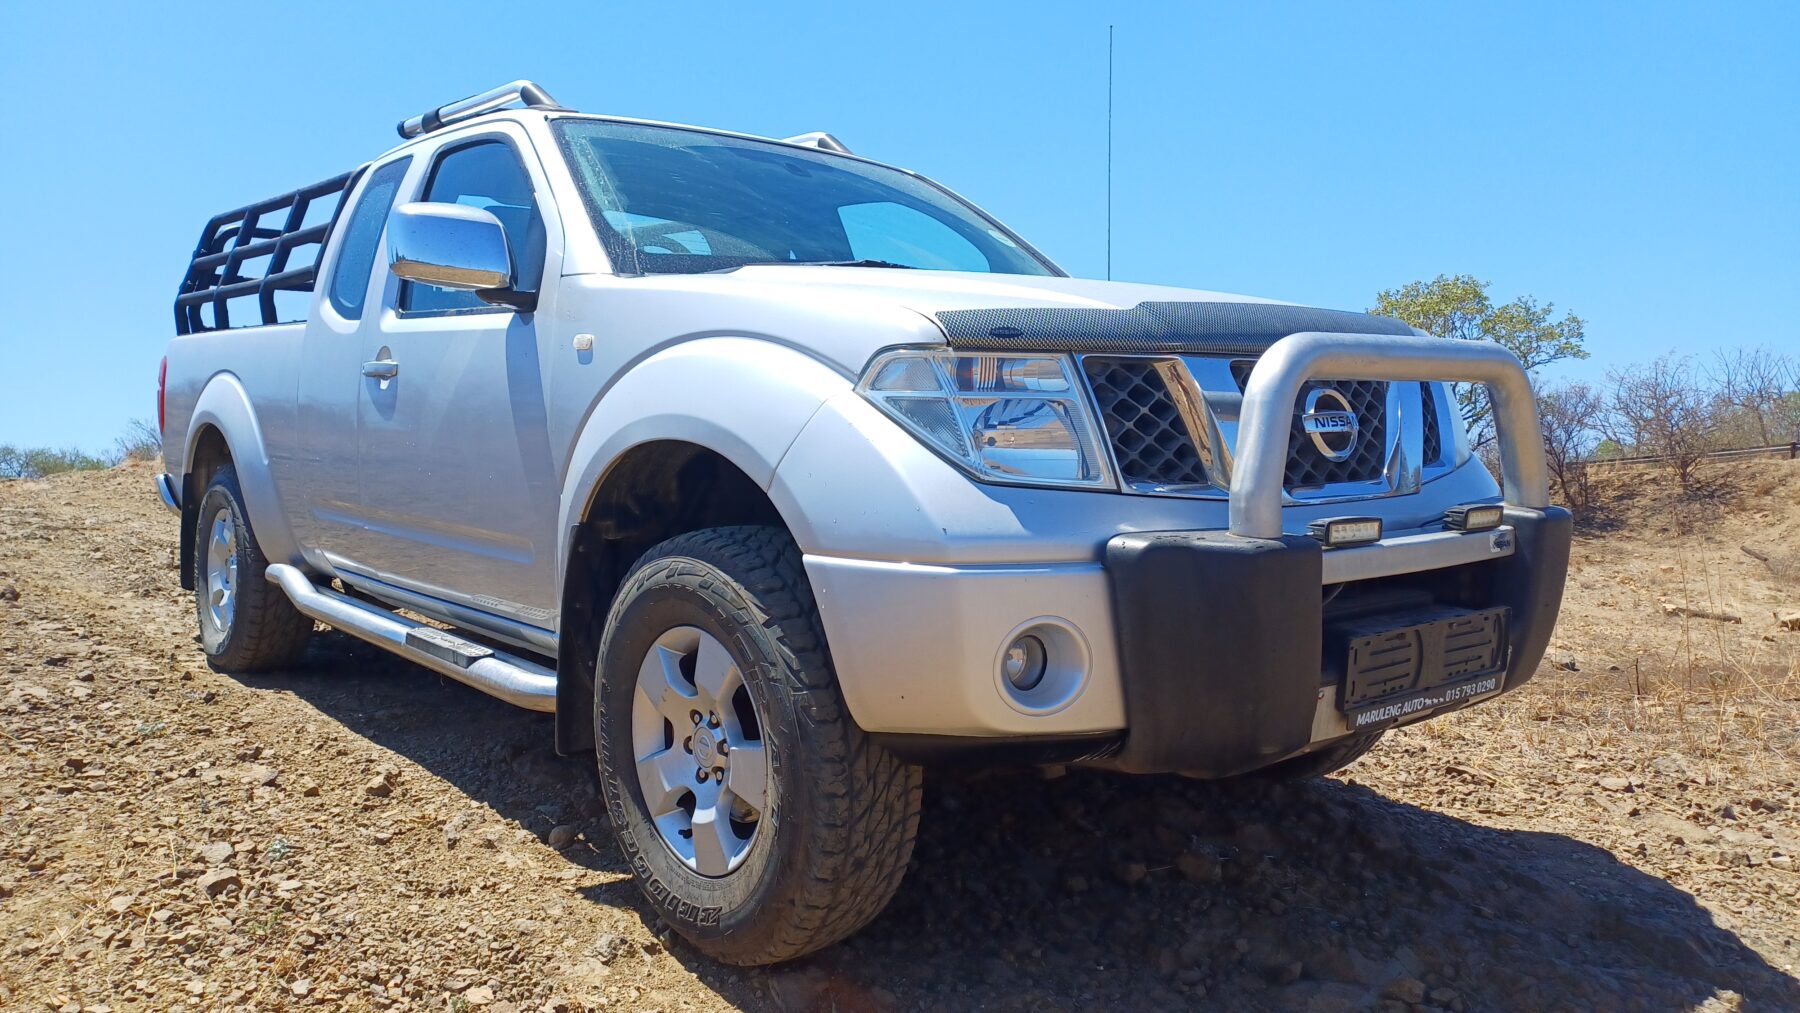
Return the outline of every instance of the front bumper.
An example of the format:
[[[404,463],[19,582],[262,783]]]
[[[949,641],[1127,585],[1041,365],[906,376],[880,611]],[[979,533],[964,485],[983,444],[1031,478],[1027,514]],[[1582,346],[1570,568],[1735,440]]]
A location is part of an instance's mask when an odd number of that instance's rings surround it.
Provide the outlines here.
[[[1003,564],[958,566],[870,561],[808,554],[803,559],[825,628],[841,689],[852,716],[865,731],[979,745],[983,740],[1117,737],[1125,722],[1108,575],[1100,563]],[[1072,631],[1070,652],[1083,655],[1080,677],[1023,701],[1008,692],[1001,671],[1001,654],[1016,632],[1035,623],[1048,623]]]
[[[1367,548],[1324,550],[1312,538],[1249,539],[1214,530],[1124,534],[1109,540],[1102,563],[949,566],[878,562],[814,555],[804,557],[847,705],[857,724],[908,756],[1053,762],[1089,759],[1134,772],[1180,772],[1212,778],[1252,770],[1357,732],[1339,701],[1342,676],[1325,633],[1334,620],[1326,601],[1332,587],[1379,601],[1385,596],[1461,609],[1508,609],[1502,668],[1495,689],[1408,711],[1392,723],[1411,723],[1485,700],[1525,682],[1542,658],[1560,603],[1572,527],[1566,511],[1510,508],[1502,531],[1432,536],[1406,534]],[[1000,665],[1010,639],[1035,624],[1055,624],[1076,634],[1058,646],[1078,654],[1079,677],[1022,696],[1008,687]]]
[[[866,730],[900,741],[934,743],[919,754],[1026,740],[1104,762],[1129,770],[1223,776],[1267,765],[1353,733],[1327,676],[1326,634],[1328,594],[1343,590],[1402,627],[1422,602],[1454,610],[1505,609],[1499,688],[1462,686],[1427,704],[1405,701],[1405,722],[1460,707],[1522,683],[1540,661],[1560,604],[1571,530],[1567,513],[1550,507],[1532,391],[1518,360],[1488,343],[1314,333],[1286,337],[1263,355],[1245,384],[1225,518],[1180,517],[1143,523],[1141,507],[1161,505],[1156,497],[1126,497],[1131,503],[1042,489],[1018,493],[977,486],[958,476],[926,481],[950,470],[872,409],[851,399],[833,413],[880,453],[843,455],[841,432],[810,425],[785,458],[770,492],[785,515],[809,518],[800,490],[824,473],[859,495],[855,508],[824,511],[796,528],[850,714]],[[1486,384],[1498,422],[1509,543],[1435,530],[1445,506],[1489,500],[1493,483],[1477,463],[1452,474],[1457,482],[1477,473],[1486,488],[1465,496],[1445,478],[1429,492],[1350,503],[1292,501],[1282,482],[1291,417],[1302,385],[1313,377],[1400,381],[1453,380]],[[1000,666],[1011,637],[1041,627],[1056,635],[1044,643],[1077,658],[1080,675],[1022,695],[1009,687]],[[1400,533],[1373,546],[1328,551],[1291,532],[1335,511],[1375,513]],[[874,481],[845,481],[846,462],[880,462]],[[1021,550],[1097,562],[1015,564]],[[1398,596],[1412,611],[1382,612],[1382,596]],[[865,561],[864,554],[931,563]]]
[[[1252,539],[1220,533],[1123,534],[1107,543],[1107,564],[1114,599],[1128,731],[1108,765],[1135,772],[1179,772],[1206,777],[1228,776],[1268,765],[1355,732],[1338,706],[1338,684],[1321,675],[1332,666],[1325,641],[1326,605],[1320,590],[1330,552],[1306,536]],[[1542,658],[1560,605],[1571,537],[1571,517],[1565,510],[1508,508],[1505,519],[1515,539],[1512,552],[1492,559],[1397,577],[1413,595],[1432,594],[1444,605],[1510,609],[1499,692],[1511,690],[1529,679]],[[1490,692],[1407,714],[1400,724],[1448,712],[1496,695]],[[1396,593],[1393,587],[1377,586],[1374,593]]]

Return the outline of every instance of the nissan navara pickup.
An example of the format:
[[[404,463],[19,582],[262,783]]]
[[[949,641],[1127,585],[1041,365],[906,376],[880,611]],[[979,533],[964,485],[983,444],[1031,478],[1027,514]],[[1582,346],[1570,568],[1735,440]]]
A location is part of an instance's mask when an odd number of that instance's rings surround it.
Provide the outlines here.
[[[894,894],[914,845],[924,764],[1084,765],[1138,774],[1314,776],[1349,764],[1391,729],[1492,699],[1525,683],[1543,657],[1565,582],[1571,519],[1550,504],[1532,393],[1519,361],[1493,344],[1434,338],[1392,319],[1195,290],[1073,279],[1008,227],[927,177],[858,156],[824,132],[779,139],[566,110],[535,84],[520,81],[403,121],[400,145],[343,175],[211,218],[181,281],[159,397],[166,459],[159,495],[180,517],[180,582],[195,593],[200,643],[214,668],[237,673],[294,666],[320,622],[518,706],[553,714],[556,750],[594,753],[613,833],[655,912],[709,956],[738,965],[780,962],[834,943],[870,921]],[[1499,483],[1471,450],[1448,382],[1486,385],[1499,423]]]

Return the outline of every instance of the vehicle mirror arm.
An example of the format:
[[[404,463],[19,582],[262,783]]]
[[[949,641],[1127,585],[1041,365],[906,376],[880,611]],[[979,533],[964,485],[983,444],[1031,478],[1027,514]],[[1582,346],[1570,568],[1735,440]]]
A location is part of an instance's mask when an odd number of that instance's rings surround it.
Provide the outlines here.
[[[502,288],[478,290],[476,294],[486,303],[508,307],[522,313],[534,313],[538,302],[538,293],[531,291],[523,291],[508,287]]]

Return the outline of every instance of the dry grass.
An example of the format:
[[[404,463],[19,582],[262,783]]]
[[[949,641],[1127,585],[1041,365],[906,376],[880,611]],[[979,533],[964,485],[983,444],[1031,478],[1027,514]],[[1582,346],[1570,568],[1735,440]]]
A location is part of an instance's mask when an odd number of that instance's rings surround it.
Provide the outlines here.
[[[1599,478],[1601,506],[1597,516],[1578,533],[1564,608],[1547,660],[1532,683],[1507,699],[1416,730],[1428,738],[1470,739],[1547,763],[1573,754],[1622,755],[1641,765],[1681,763],[1718,776],[1751,772],[1791,784],[1800,768],[1800,633],[1779,626],[1775,614],[1800,608],[1800,591],[1788,546],[1800,544],[1800,462],[1757,461],[1706,471],[1707,494],[1684,499],[1653,471],[1619,469]]]

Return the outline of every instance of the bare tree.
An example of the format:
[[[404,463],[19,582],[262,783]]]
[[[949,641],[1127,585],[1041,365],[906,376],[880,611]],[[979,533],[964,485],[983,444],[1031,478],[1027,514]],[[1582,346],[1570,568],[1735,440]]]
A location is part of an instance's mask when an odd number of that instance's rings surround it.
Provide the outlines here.
[[[1800,357],[1786,357],[1785,391],[1777,407],[1776,429],[1778,433],[1777,439],[1800,444]]]
[[[1668,353],[1652,362],[1609,370],[1606,412],[1602,427],[1604,434],[1633,453],[1661,457],[1684,492],[1694,492],[1694,471],[1706,452],[1713,448],[1719,422],[1718,399],[1704,387],[1689,357]]]
[[[1791,390],[1797,364],[1788,357],[1765,348],[1718,349],[1705,371],[1726,411],[1721,423],[1728,441],[1735,444],[1764,446],[1791,439],[1793,434],[1784,432],[1786,397]]]
[[[113,456],[122,461],[153,461],[160,458],[162,451],[162,434],[155,426],[141,419],[131,419],[127,426],[126,432],[115,440]]]
[[[1601,394],[1586,384],[1569,383],[1543,390],[1538,396],[1538,410],[1547,461],[1564,504],[1577,515],[1585,513],[1593,506],[1593,491],[1587,463],[1600,439],[1600,427],[1606,413],[1606,402]]]

